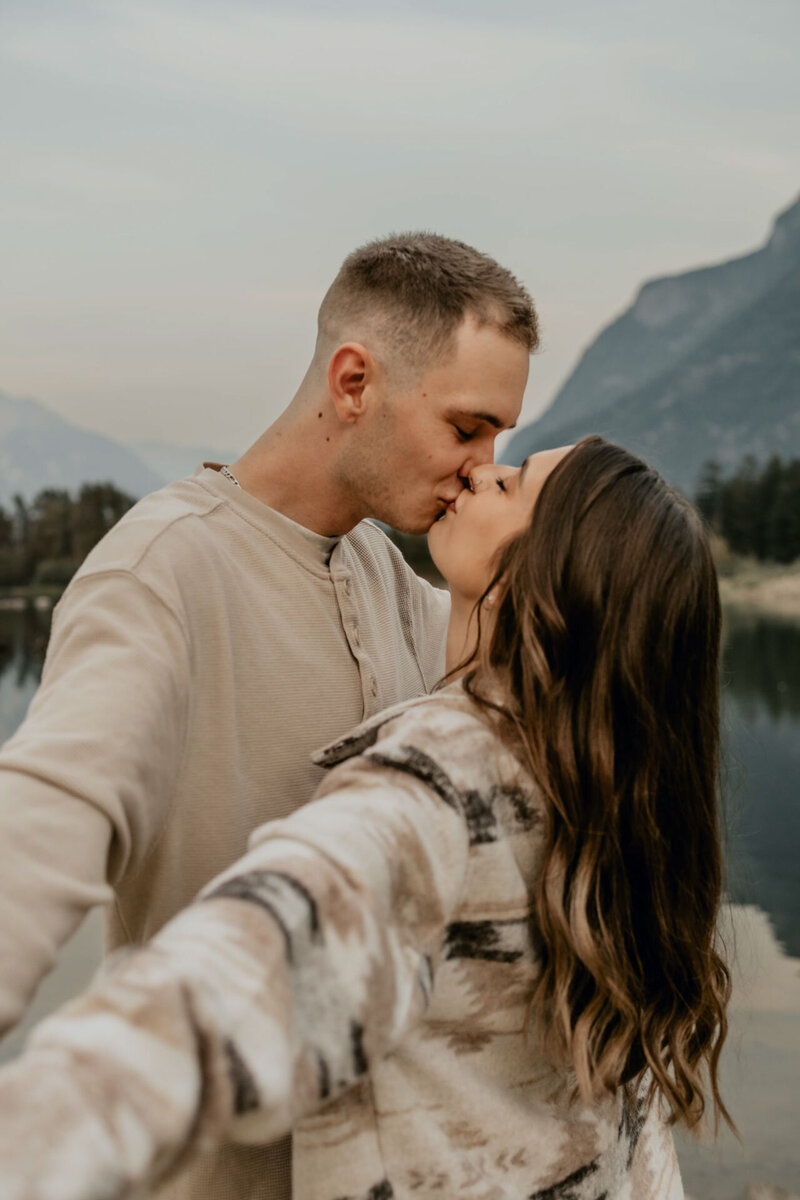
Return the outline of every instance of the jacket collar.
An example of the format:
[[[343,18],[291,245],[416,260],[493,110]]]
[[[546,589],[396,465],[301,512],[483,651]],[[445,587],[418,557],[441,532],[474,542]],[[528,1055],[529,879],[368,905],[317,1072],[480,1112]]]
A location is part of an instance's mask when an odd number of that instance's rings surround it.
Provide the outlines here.
[[[329,769],[350,758],[362,754],[374,744],[382,727],[393,719],[407,710],[433,702],[440,702],[441,691],[398,703],[374,715],[354,728],[341,738],[326,745],[312,755],[312,760],[316,765]]]

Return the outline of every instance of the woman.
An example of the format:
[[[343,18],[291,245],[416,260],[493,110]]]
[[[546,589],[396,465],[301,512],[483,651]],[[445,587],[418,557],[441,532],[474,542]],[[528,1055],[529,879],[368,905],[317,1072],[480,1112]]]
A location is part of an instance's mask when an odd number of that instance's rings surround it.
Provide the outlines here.
[[[449,1196],[583,1200],[682,1196],[669,1123],[697,1124],[707,1106],[727,1117],[716,1083],[730,982],[714,943],[722,877],[716,812],[718,595],[707,544],[695,514],[645,464],[597,437],[573,447],[532,456],[521,470],[483,466],[430,534],[431,553],[451,585],[454,609],[447,650],[455,679],[436,694],[383,713],[319,755],[332,770],[311,806],[254,834],[250,852],[145,947],[126,956],[85,995],[39,1028],[23,1058],[0,1074],[0,1158],[5,1200],[96,1200],[179,1167],[184,1156],[223,1137],[261,1143],[294,1129],[294,1200]]]

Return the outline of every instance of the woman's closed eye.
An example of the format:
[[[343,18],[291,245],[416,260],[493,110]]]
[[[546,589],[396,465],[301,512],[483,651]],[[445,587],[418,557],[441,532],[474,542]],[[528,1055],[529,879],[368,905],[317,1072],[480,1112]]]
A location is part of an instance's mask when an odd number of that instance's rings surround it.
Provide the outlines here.
[[[506,492],[507,490],[506,483],[502,477],[497,477],[496,482],[501,492]]]

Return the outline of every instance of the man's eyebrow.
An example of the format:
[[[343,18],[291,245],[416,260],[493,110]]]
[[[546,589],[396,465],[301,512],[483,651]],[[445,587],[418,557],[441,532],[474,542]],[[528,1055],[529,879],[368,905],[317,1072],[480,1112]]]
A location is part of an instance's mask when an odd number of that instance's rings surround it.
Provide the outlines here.
[[[463,410],[459,415],[489,424],[494,428],[500,430],[512,430],[516,428],[516,420],[513,424],[505,425],[503,421],[493,414],[484,412],[477,412],[469,410]]]

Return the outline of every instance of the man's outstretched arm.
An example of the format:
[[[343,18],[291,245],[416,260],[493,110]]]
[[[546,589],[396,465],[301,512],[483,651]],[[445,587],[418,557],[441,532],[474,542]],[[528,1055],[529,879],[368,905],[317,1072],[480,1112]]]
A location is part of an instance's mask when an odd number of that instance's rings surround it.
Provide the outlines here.
[[[57,609],[41,686],[20,729],[0,751],[0,1034],[18,1022],[43,976],[51,969],[59,950],[89,909],[112,899],[112,884],[143,855],[159,830],[173,786],[184,737],[189,677],[188,651],[177,619],[146,586],[128,572],[116,571],[85,575],[73,584]]]

